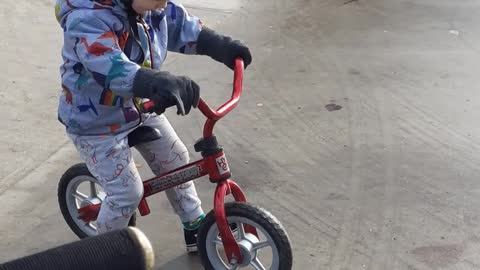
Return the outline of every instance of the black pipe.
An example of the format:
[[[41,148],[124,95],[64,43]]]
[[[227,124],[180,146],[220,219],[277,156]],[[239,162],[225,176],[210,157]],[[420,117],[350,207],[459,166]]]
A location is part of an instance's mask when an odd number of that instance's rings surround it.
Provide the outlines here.
[[[152,270],[154,262],[154,254],[151,244],[145,235],[138,229],[131,227],[127,229],[116,231],[88,238],[54,248],[35,254],[4,263],[0,265],[0,270]]]

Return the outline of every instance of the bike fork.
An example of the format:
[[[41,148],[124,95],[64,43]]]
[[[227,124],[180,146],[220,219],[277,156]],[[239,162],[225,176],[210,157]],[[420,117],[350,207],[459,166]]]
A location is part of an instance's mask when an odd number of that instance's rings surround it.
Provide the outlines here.
[[[225,211],[225,196],[232,194],[236,202],[246,202],[246,198],[240,187],[232,180],[226,180],[217,184],[214,201],[214,210],[216,222],[224,247],[225,252],[229,262],[233,265],[238,263],[242,263],[243,258],[239,247],[228,224]],[[255,228],[252,226],[245,224],[244,226],[245,232],[253,234],[258,238],[258,234]]]

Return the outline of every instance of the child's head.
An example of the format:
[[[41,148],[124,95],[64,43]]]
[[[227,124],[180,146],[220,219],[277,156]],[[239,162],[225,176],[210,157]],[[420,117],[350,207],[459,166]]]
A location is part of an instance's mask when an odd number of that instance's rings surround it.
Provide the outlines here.
[[[139,14],[142,14],[148,11],[164,8],[166,7],[168,0],[129,0],[131,1],[131,5],[134,11],[135,11]]]

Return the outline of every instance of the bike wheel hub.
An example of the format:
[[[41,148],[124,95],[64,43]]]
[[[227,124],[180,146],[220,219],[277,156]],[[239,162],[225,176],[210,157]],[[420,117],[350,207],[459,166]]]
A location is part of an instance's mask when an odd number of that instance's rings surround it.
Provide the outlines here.
[[[256,257],[257,256],[257,252],[254,248],[254,244],[258,243],[259,242],[258,238],[254,235],[249,233],[247,233],[244,238],[240,241],[238,243],[239,248],[243,259],[241,264],[237,264],[241,267],[244,267],[249,265]]]
[[[81,201],[80,204],[80,208],[81,208],[92,205],[101,204],[102,202],[99,198],[95,197],[96,198],[87,198]]]

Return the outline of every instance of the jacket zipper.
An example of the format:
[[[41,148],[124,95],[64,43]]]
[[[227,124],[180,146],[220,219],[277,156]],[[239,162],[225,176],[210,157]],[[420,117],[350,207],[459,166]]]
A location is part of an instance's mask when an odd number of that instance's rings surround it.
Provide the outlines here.
[[[139,18],[141,19],[137,22],[141,23],[142,26],[147,37],[148,44],[150,55],[151,65],[150,69],[151,67],[153,70],[154,65],[154,61],[153,54],[152,46],[151,37],[148,31],[148,26],[144,20],[142,19],[144,18]],[[135,128],[141,125],[142,123],[142,113],[138,107],[134,99],[133,101],[134,105],[137,110],[137,111],[139,114],[139,122],[137,126]]]

